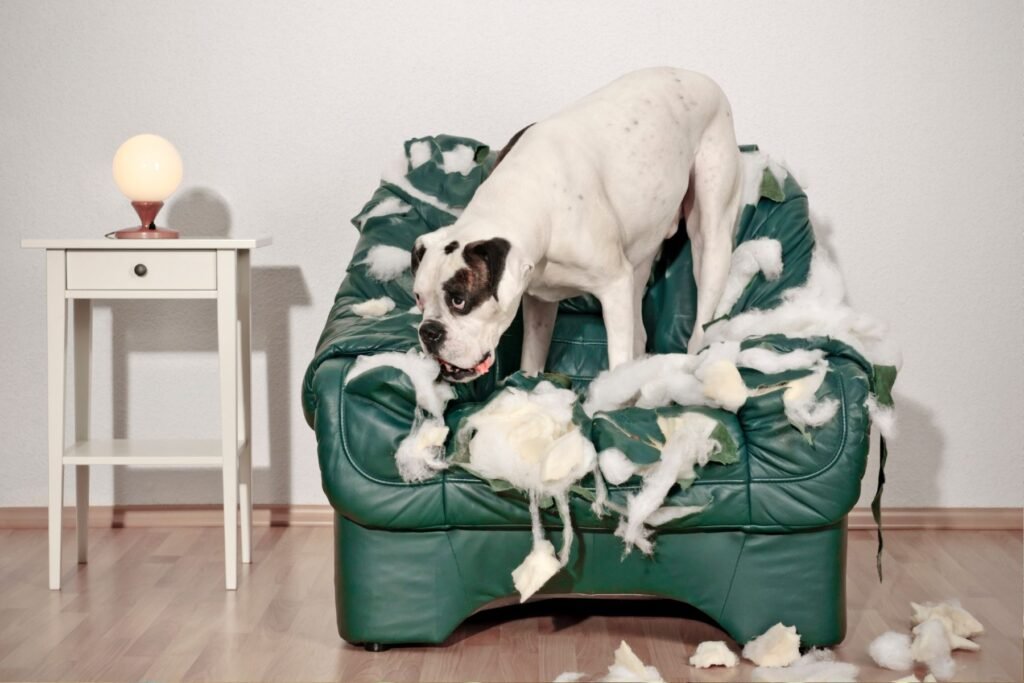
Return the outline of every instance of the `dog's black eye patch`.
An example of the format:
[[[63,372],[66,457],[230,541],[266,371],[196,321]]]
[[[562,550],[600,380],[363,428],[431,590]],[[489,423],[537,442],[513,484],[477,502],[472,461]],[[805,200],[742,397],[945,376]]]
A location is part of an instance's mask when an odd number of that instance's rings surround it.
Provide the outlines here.
[[[485,298],[492,295],[497,301],[497,291],[505,266],[507,255],[510,249],[510,243],[502,238],[494,238],[489,240],[478,241],[467,244],[463,251],[463,256],[468,266],[477,276],[479,292]]]
[[[497,300],[497,291],[510,247],[510,242],[501,238],[471,242],[465,246],[462,253],[466,266],[457,270],[442,286],[449,309],[456,315],[465,315],[471,312],[492,297]]]
[[[420,244],[416,244],[411,254],[411,273],[415,276],[421,261],[425,253],[425,246]]]
[[[444,251],[445,255],[453,253],[459,246],[459,241],[452,241],[444,247]]]

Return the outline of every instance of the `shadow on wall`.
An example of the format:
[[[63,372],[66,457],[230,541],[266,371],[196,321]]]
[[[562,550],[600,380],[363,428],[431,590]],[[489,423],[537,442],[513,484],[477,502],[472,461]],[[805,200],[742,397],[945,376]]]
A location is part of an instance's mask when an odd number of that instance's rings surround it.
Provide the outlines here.
[[[883,520],[887,500],[892,501],[898,491],[900,500],[913,500],[918,507],[939,507],[943,505],[938,486],[944,468],[945,440],[934,416],[934,412],[923,404],[906,398],[898,392],[899,383],[898,379],[894,396],[898,420],[898,435],[889,441],[888,448],[889,454],[886,470],[886,492],[883,496]],[[871,457],[877,462],[877,436],[872,441]],[[873,491],[874,482],[866,479],[864,485]]]
[[[888,445],[889,453],[886,476],[889,501],[897,490],[901,499],[918,501],[917,506],[941,506],[938,482],[943,466],[945,443],[942,434],[935,421],[933,411],[923,404],[905,398],[900,391],[901,381],[898,377],[895,387],[894,396],[897,413],[897,435]],[[839,253],[835,247],[835,232],[832,222],[811,209],[810,218],[813,226],[817,245],[825,248],[844,275],[844,288],[846,283],[845,273]],[[870,457],[873,462],[878,462],[878,445],[876,437],[872,439]],[[874,490],[875,482],[867,479],[862,484],[867,489]],[[890,334],[894,334],[894,321],[885,320],[890,328]],[[922,468],[922,460],[927,462]],[[883,516],[885,503],[883,498]]]
[[[268,431],[269,468],[253,468],[253,500],[258,503],[279,492],[289,493],[291,481],[291,419],[293,405],[299,405],[292,389],[299,384],[291,375],[290,309],[311,304],[311,299],[299,266],[273,266],[252,268],[252,351],[265,356]],[[201,352],[217,357],[216,306],[214,300],[170,301],[106,301],[98,303],[111,309],[112,331],[112,371],[113,437],[126,438],[131,410],[140,408],[129,404],[129,357],[136,353],[166,353]],[[219,468],[171,469],[114,467],[113,503],[136,502],[148,492],[169,491],[184,502],[218,504],[222,499],[222,482]],[[222,197],[212,190],[197,187],[182,194],[170,205],[166,222],[187,237],[231,237],[230,209]],[[166,410],[173,415],[175,401],[188,401],[187,390],[169,400]],[[216,392],[217,382],[215,374],[207,384]],[[155,493],[153,503],[164,502],[168,498]],[[254,438],[258,439],[262,426],[254,424]],[[254,398],[253,413],[257,416],[262,413]],[[197,437],[217,437],[219,431]],[[218,414],[213,424],[220,425]],[[220,405],[213,395],[213,405]]]

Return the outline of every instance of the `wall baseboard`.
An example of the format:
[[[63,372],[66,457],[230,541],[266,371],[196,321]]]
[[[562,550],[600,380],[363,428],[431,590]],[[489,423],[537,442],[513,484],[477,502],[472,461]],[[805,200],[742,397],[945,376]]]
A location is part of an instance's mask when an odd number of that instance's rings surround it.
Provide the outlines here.
[[[1020,508],[883,508],[883,522],[885,530],[940,529],[985,530],[1024,530],[1024,510]],[[220,527],[223,523],[222,507],[215,505],[130,505],[126,506],[94,506],[90,508],[89,526],[95,528],[170,527]],[[332,526],[334,511],[327,505],[268,504],[254,506],[253,526]],[[47,525],[47,509],[43,507],[0,507],[0,529],[45,529]],[[849,515],[849,529],[874,529],[875,525],[869,508],[855,508]],[[75,508],[65,507],[63,517],[65,526],[75,526]]]
[[[219,527],[223,525],[223,508],[219,505],[127,505],[123,506],[91,506],[89,512],[89,527],[94,528],[181,527]],[[327,505],[254,504],[253,526],[332,526],[334,518],[333,510]],[[47,509],[43,507],[9,507],[0,509],[0,529],[45,529],[47,525]],[[63,522],[66,527],[75,526],[75,508],[66,506],[63,511]]]
[[[1020,508],[882,508],[883,529],[888,530],[940,529],[957,530],[1024,530],[1024,509]],[[849,529],[874,529],[875,525],[870,509],[859,507],[850,512],[849,519]]]

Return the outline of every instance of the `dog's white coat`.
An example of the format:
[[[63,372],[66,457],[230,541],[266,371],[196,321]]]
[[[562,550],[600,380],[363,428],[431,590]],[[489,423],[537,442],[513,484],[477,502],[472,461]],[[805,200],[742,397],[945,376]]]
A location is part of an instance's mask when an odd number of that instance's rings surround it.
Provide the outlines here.
[[[424,320],[440,320],[448,334],[437,356],[453,365],[470,369],[495,348],[523,300],[526,326],[521,368],[530,373],[543,370],[559,300],[588,292],[600,300],[607,331],[609,367],[614,367],[642,353],[646,342],[640,315],[640,301],[654,260],[663,242],[676,231],[682,210],[693,247],[698,301],[695,330],[688,347],[694,352],[703,345],[702,325],[710,321],[727,282],[743,174],[729,104],[721,89],[706,76],[678,68],[651,68],[630,73],[528,129],[477,192],[456,223],[420,238],[426,249],[413,287],[424,307]],[[495,298],[462,316],[448,309],[442,284],[465,265],[460,249],[446,255],[442,247],[454,240],[462,244],[495,238],[507,239],[511,247]]]

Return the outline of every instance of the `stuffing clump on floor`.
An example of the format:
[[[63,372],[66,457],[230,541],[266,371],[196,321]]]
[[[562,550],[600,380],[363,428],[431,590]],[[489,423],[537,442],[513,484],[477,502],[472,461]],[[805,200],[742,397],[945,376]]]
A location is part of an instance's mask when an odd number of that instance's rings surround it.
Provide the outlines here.
[[[913,614],[910,621],[913,625],[912,635],[891,631],[884,633],[873,640],[869,646],[869,655],[875,663],[884,668],[899,671],[911,670],[917,662],[928,666],[932,680],[945,681],[952,679],[957,668],[952,654],[955,650],[980,650],[980,645],[970,640],[984,633],[984,626],[955,599],[939,603],[911,604]],[[915,676],[900,680],[917,681]]]
[[[636,655],[625,641],[621,641],[619,646],[615,652],[613,662],[608,668],[608,672],[600,678],[594,679],[594,683],[665,683],[657,668],[645,665]],[[554,683],[572,683],[587,680],[587,674],[580,672],[565,672],[554,679]]]
[[[738,656],[722,641],[706,641],[700,643],[689,660],[689,664],[696,668],[709,668],[719,666],[729,668],[737,666],[739,662]]]
[[[859,669],[856,665],[835,660],[835,655],[831,650],[814,648],[785,667],[760,666],[753,671],[752,680],[756,682],[779,683],[844,683],[857,681]]]
[[[800,652],[801,639],[796,627],[777,623],[762,634],[748,642],[742,650],[742,656],[757,665],[752,674],[753,681],[800,683],[805,682],[836,683],[857,680],[859,669],[856,665],[837,661],[832,650],[813,648],[801,657]]]
[[[786,667],[800,658],[800,637],[795,627],[777,623],[761,635],[748,642],[743,648],[742,656],[760,667]]]
[[[869,656],[881,667],[897,671],[903,671],[913,668],[914,660],[911,650],[911,639],[910,635],[893,631],[889,631],[875,638],[869,645]]]

